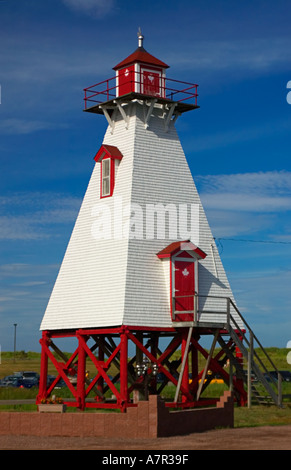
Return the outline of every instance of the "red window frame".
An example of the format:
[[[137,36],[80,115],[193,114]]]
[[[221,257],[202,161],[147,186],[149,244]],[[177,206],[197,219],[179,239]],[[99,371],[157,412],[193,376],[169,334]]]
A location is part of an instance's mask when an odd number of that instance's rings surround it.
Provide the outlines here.
[[[115,177],[115,162],[113,158],[107,157],[108,158],[103,158],[101,161],[101,168],[100,189],[100,198],[102,198],[111,197],[113,193],[114,189]],[[106,162],[109,161],[109,175],[106,175],[105,178],[109,178],[109,192],[104,194],[104,187],[103,183],[104,181],[104,162]]]
[[[122,160],[123,156],[117,147],[111,145],[103,144],[97,153],[94,158],[95,161],[100,163],[100,198],[110,197],[113,195],[115,182],[115,170],[116,166],[115,164],[115,160]],[[104,194],[103,187],[103,181],[104,177],[103,172],[104,161],[109,161],[109,174],[105,177],[109,179],[109,191]]]

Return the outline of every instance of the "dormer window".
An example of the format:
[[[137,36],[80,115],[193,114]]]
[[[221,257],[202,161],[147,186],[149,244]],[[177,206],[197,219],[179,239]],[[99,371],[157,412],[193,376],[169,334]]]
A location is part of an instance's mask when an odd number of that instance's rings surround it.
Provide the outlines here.
[[[103,144],[99,150],[94,158],[95,161],[100,163],[100,198],[109,197],[113,195],[117,169],[118,165],[117,162],[119,163],[123,156],[117,147],[109,145]]]
[[[107,158],[102,160],[101,165],[102,166],[101,173],[101,197],[103,197],[110,196],[112,193],[111,189],[113,181],[112,182],[111,171],[111,167],[114,165],[111,165],[111,158]]]

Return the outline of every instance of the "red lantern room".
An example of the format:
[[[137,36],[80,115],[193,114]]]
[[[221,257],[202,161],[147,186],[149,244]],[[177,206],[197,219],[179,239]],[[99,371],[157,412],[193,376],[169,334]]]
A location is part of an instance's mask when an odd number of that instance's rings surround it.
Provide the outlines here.
[[[166,70],[169,66],[146,51],[143,46],[143,36],[139,30],[138,35],[138,48],[131,54],[114,67],[115,72],[115,76],[93,85],[84,89],[85,94],[84,101],[85,105],[84,110],[91,113],[104,114],[110,125],[111,125],[110,119],[113,109],[131,101],[134,99],[144,99],[145,96],[152,100],[152,107],[157,103],[170,110],[169,117],[172,117],[173,113],[177,116],[185,112],[199,107],[197,104],[197,84],[179,81],[166,77]],[[121,106],[119,110],[124,115]]]
[[[169,66],[153,56],[146,51],[143,46],[143,36],[139,29],[138,38],[138,48],[128,57],[114,67],[116,71],[116,96],[121,96],[133,92],[159,97],[165,98],[165,71]]]

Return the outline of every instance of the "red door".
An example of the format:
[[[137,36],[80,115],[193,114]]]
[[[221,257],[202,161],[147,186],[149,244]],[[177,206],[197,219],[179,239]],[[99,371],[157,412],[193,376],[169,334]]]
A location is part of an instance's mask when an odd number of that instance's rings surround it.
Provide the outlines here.
[[[180,260],[176,259],[174,265],[175,270],[174,279],[174,293],[175,301],[174,299],[175,317],[175,321],[193,321],[194,317],[194,304],[195,282],[195,264],[193,260],[185,261]],[[186,312],[188,313],[179,314],[179,312]]]
[[[157,72],[155,72],[143,70],[142,73],[142,82],[143,86],[142,93],[153,96],[159,96],[161,95],[160,84],[160,74]]]

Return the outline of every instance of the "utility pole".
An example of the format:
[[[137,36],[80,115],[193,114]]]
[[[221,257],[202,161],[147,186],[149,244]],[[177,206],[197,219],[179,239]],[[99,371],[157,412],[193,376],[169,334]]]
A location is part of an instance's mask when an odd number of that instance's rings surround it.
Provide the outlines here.
[[[14,327],[14,363],[16,359],[16,329],[17,325],[15,322]]]

